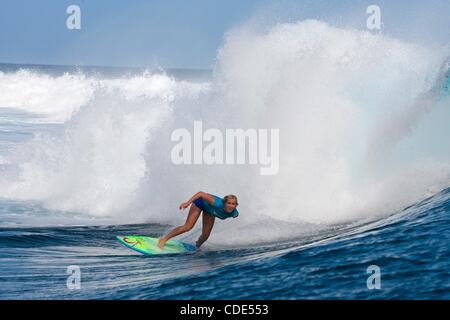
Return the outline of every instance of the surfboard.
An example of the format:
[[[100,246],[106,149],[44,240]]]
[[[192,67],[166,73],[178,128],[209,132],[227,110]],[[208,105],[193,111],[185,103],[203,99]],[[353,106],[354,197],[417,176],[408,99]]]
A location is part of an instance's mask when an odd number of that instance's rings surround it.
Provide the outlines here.
[[[128,236],[117,236],[116,238],[126,247],[146,255],[170,254],[174,254],[192,252],[196,252],[196,246],[186,243],[170,239],[166,242],[163,251],[158,246],[159,238],[144,236],[126,235]]]

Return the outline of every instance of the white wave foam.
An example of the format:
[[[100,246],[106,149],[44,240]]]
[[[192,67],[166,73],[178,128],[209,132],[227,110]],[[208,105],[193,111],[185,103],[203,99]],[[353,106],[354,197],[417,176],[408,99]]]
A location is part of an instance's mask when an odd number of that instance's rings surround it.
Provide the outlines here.
[[[67,122],[63,137],[38,136],[16,155],[15,162],[21,167],[16,181],[3,181],[0,186],[2,193],[12,198],[35,199],[52,208],[77,211],[99,216],[120,216],[128,223],[143,221],[181,223],[186,217],[177,210],[178,204],[200,189],[219,195],[235,192],[239,197],[241,215],[238,220],[240,227],[270,218],[294,224],[333,224],[389,214],[428,195],[432,187],[440,187],[449,183],[449,159],[439,159],[426,152],[423,141],[414,135],[426,114],[434,113],[434,96],[428,94],[435,85],[445,56],[441,52],[362,31],[336,28],[317,21],[304,21],[299,23],[279,24],[263,32],[244,26],[228,33],[218,55],[213,81],[207,85],[176,81],[164,76],[147,76],[128,79],[113,79],[98,81],[95,86],[84,77],[75,80],[75,95],[82,97],[71,110],[79,110]],[[192,128],[193,120],[202,120],[206,127],[224,128],[280,128],[280,170],[277,176],[260,176],[258,170],[250,166],[175,166],[170,160],[170,133],[177,128]],[[414,150],[398,155],[403,142],[412,140],[417,142]],[[236,221],[216,225],[218,231],[233,227]],[[273,228],[273,233],[292,232],[284,228]],[[265,224],[263,237],[273,238]],[[35,90],[30,81],[24,90]],[[244,231],[237,236],[249,240]],[[13,93],[9,101],[16,99]]]
[[[70,118],[73,113],[77,112],[82,105],[86,104],[92,95],[95,89],[95,80],[88,78],[82,74],[66,74],[56,77],[23,69],[12,73],[6,73],[0,72],[0,107],[5,108],[14,108],[41,115],[44,121],[63,122]]]

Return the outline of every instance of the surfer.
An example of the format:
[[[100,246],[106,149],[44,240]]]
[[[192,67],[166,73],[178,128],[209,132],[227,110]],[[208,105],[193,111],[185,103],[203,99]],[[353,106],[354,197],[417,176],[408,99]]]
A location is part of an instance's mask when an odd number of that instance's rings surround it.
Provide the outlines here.
[[[236,218],[239,214],[236,208],[238,205],[238,201],[236,195],[228,195],[223,198],[200,191],[195,194],[187,201],[180,205],[179,209],[182,210],[190,206],[189,212],[185,223],[182,225],[175,228],[166,235],[160,238],[158,242],[159,249],[163,249],[165,244],[169,239],[192,229],[199,218],[201,212],[203,212],[202,220],[203,220],[202,232],[196,243],[197,250],[208,238],[214,225],[215,217],[217,217],[223,220],[231,217]]]

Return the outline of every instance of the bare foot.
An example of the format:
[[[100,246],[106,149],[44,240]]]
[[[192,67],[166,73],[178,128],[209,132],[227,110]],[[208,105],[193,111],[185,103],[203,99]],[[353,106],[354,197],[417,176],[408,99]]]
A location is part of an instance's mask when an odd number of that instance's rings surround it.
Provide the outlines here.
[[[160,238],[158,242],[158,247],[162,250],[164,249],[165,243],[167,241],[162,238]]]

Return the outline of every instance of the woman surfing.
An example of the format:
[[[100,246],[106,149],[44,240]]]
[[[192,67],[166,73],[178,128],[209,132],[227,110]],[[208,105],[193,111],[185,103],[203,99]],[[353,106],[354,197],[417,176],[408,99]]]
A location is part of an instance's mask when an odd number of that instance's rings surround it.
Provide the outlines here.
[[[195,194],[187,201],[180,205],[179,209],[182,210],[190,206],[189,212],[185,224],[175,228],[166,235],[160,238],[158,242],[158,246],[162,250],[169,239],[192,229],[196,223],[199,217],[201,212],[203,212],[202,221],[203,219],[202,233],[196,243],[196,247],[197,249],[207,240],[214,225],[215,217],[223,220],[231,217],[235,218],[240,214],[236,208],[238,205],[237,197],[234,195],[226,195],[223,199],[217,196],[200,191]]]

